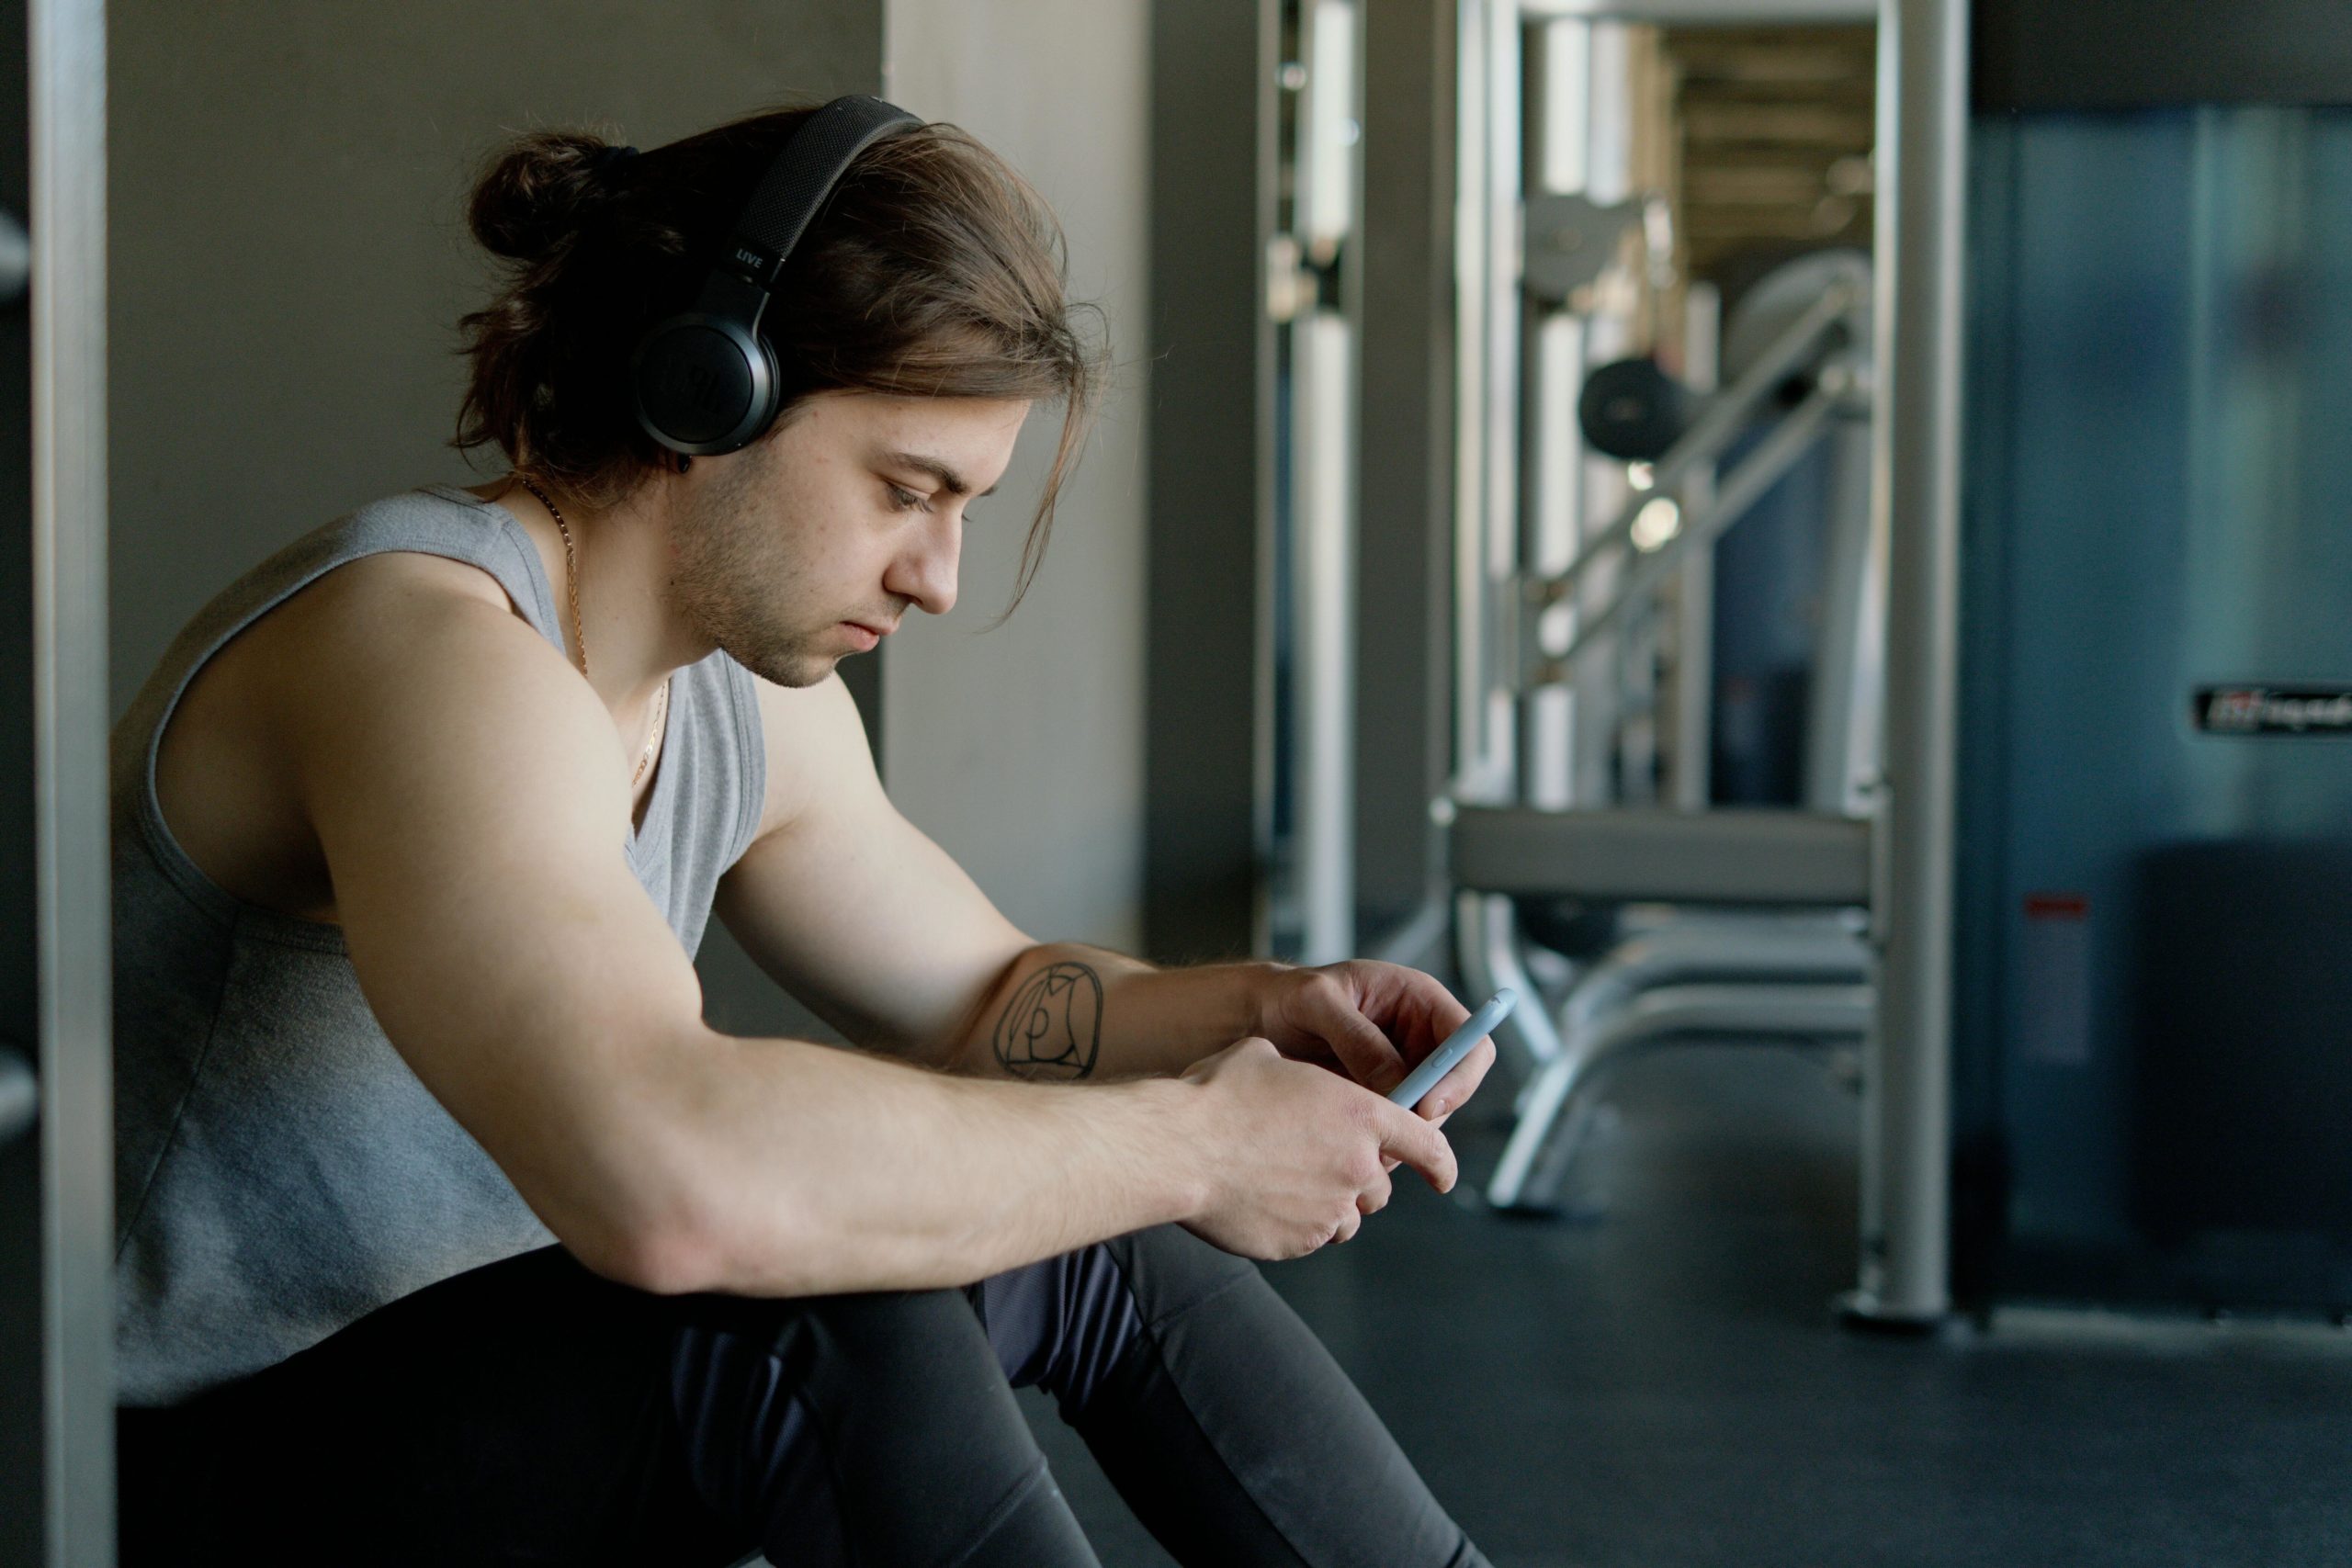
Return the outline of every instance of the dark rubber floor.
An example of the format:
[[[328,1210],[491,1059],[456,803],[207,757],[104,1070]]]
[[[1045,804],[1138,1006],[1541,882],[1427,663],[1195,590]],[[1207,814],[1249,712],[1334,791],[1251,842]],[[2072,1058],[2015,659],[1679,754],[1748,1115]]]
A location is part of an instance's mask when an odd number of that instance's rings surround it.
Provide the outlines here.
[[[2164,1325],[2040,1313],[1926,1339],[1874,1338],[1838,1326],[1831,1301],[1853,1278],[1855,1101],[1815,1060],[1777,1050],[1669,1052],[1629,1070],[1570,1187],[1581,1217],[1553,1224],[1507,1220],[1411,1185],[1351,1244],[1268,1271],[1377,1406],[1433,1486],[1499,1568],[1961,1568],[2352,1565],[2352,1333],[2318,1326]],[[1142,1533],[1043,1400],[1027,1406],[1107,1568],[1164,1568],[1170,1560]],[[1501,1128],[1454,1122],[1457,1148],[1473,1180],[1492,1168]]]

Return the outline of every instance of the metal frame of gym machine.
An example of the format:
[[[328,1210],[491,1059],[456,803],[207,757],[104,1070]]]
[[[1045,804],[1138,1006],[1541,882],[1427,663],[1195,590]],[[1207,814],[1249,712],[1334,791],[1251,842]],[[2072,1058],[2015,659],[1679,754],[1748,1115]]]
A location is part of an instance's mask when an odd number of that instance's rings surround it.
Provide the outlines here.
[[[1609,998],[1619,1048],[1679,1032],[1835,1035],[1865,1021],[1859,1281],[1847,1304],[1856,1320],[1902,1326],[1934,1324],[1949,1310],[1949,1067],[1962,225],[1969,43],[1966,0],[1462,0],[1459,96],[1456,766],[1450,832],[1459,950],[1471,984],[1524,983],[1506,891],[1866,908],[1876,985],[1677,986],[1643,992],[1689,956],[1660,952],[1623,964]],[[1873,524],[1886,540],[1886,644],[1883,767],[1869,823],[1791,814],[1772,822],[1724,813],[1583,812],[1515,807],[1521,605],[1519,471],[1521,28],[1532,17],[1669,23],[1876,20],[1879,50],[1878,207],[1874,245]],[[1522,1128],[1502,1173],[1506,1199],[1558,1173],[1538,1160],[1580,1076],[1556,1029],[1539,1009],[1523,1010],[1502,1042],[1527,1076]],[[1787,931],[1786,952],[1686,927],[1700,948],[1714,937],[1715,963],[1742,946],[1755,976],[1801,975],[1838,936]],[[1693,536],[1729,518],[1738,496],[1702,508]],[[1714,866],[1708,875],[1663,874],[1673,862]]]
[[[10,505],[30,526],[12,535],[10,573],[28,574],[31,623],[1,665],[17,689],[6,694],[9,756],[29,760],[28,847],[12,851],[9,919],[9,969],[28,971],[31,991],[12,1007],[0,1053],[0,1259],[11,1339],[37,1318],[29,1344],[8,1344],[0,1392],[0,1559],[59,1568],[99,1568],[115,1561],[112,1254],[112,1135],[106,736],[106,28],[99,0],[29,0],[8,17],[25,26],[25,127],[29,165],[29,376],[16,407],[29,410],[29,493]]]

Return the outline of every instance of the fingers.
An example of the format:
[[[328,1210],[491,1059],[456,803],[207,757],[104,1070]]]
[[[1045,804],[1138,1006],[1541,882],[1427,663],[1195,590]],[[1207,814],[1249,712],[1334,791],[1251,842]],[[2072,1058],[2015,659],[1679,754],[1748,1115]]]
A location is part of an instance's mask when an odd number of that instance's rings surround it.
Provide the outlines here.
[[[1442,1039],[1471,1015],[1443,985],[1424,972],[1385,963],[1359,960],[1335,966],[1345,973],[1362,998],[1363,1010],[1396,1033],[1408,1033],[1416,1024],[1433,1040]]]
[[[1415,1110],[1435,1124],[1464,1103],[1475,1092],[1496,1060],[1497,1051],[1490,1038],[1476,1047],[1425,1096]]]
[[[1401,1035],[1411,1032],[1405,1025],[1418,1019],[1420,1033],[1431,1050],[1467,1021],[1472,1012],[1445,987],[1427,973],[1415,970],[1401,970],[1397,981],[1399,993],[1394,1004],[1393,1025]]]
[[[1329,1006],[1336,997],[1335,1017],[1317,1032],[1329,1043],[1355,1080],[1384,1094],[1394,1088],[1410,1068],[1468,1020],[1471,1011],[1433,976],[1403,966],[1357,960],[1319,972],[1330,984],[1315,987],[1317,1002]],[[1425,1096],[1420,1108],[1431,1118],[1467,1100],[1494,1058],[1490,1041],[1484,1055],[1459,1064],[1442,1084],[1443,1106],[1432,1111]],[[1377,1076],[1365,1071],[1363,1062],[1375,1059],[1383,1066]],[[1336,1014],[1344,1013],[1348,1021],[1344,1034]]]
[[[1436,1127],[1415,1111],[1393,1105],[1383,1100],[1376,1102],[1381,1112],[1381,1154],[1395,1156],[1421,1174],[1438,1192],[1451,1191],[1458,1177],[1458,1167],[1449,1143]]]
[[[1299,997],[1299,1023],[1328,1045],[1350,1076],[1359,1083],[1382,1094],[1402,1080],[1408,1071],[1402,1056],[1382,1028],[1358,1008],[1351,988],[1329,976],[1320,976],[1304,988]]]

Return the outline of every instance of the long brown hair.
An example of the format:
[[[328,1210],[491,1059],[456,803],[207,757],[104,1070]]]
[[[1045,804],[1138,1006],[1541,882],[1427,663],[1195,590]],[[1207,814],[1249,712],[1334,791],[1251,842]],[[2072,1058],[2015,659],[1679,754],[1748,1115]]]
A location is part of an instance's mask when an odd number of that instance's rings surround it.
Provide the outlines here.
[[[468,452],[486,446],[596,506],[616,502],[670,460],[634,419],[628,361],[647,325],[688,305],[739,210],[778,149],[812,110],[764,110],[638,155],[625,155],[595,133],[548,130],[517,136],[488,156],[467,209],[475,240],[504,264],[494,298],[458,323],[470,372],[453,444]],[[823,390],[1060,401],[1064,413],[1057,453],[1025,543],[1013,603],[1024,593],[1040,562],[1060,489],[1075,463],[1099,393],[1102,348],[1079,321],[1100,313],[1067,299],[1064,237],[1042,197],[999,157],[956,127],[933,123],[883,138],[855,159],[791,254],[762,323],[779,362],[786,421],[797,400]]]

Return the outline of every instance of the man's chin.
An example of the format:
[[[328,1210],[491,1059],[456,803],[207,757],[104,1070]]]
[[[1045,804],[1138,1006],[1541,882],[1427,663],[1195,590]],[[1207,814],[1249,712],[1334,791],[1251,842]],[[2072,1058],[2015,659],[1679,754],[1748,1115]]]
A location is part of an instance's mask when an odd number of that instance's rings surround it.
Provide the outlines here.
[[[768,668],[753,668],[752,672],[771,683],[786,688],[798,689],[815,686],[831,677],[842,656],[820,655],[797,655],[775,661]]]
[[[748,649],[720,641],[720,649],[760,680],[786,688],[805,688],[820,683],[831,676],[841,656],[829,652],[818,652],[800,645],[766,649]]]

